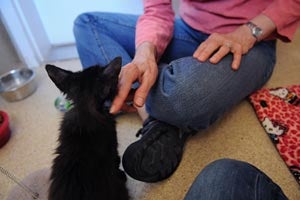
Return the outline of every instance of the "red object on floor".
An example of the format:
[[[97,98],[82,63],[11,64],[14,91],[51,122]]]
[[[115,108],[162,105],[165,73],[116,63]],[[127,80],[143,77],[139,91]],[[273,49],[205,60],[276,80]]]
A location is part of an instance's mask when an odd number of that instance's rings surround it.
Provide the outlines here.
[[[11,133],[9,126],[9,118],[6,112],[2,111],[0,111],[0,115],[2,116],[3,120],[2,124],[1,122],[0,125],[0,148],[6,144],[10,137]]]
[[[256,112],[258,118],[260,122],[274,144],[282,158],[285,162],[289,169],[296,179],[300,185],[300,85],[290,85],[292,86],[273,88],[265,88],[255,92],[250,96],[250,100]]]

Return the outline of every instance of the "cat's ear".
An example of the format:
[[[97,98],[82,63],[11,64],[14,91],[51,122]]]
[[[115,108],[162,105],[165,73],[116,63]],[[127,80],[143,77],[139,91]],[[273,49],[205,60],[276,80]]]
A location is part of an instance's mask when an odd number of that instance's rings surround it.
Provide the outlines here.
[[[70,75],[74,73],[73,72],[62,69],[53,65],[47,64],[46,67],[45,67],[49,77],[62,92],[66,92],[67,87],[66,89],[67,84],[65,82]]]
[[[115,58],[105,67],[104,72],[103,72],[106,77],[112,78],[114,77],[118,77],[119,73],[120,73],[122,61],[121,57],[117,57]]]

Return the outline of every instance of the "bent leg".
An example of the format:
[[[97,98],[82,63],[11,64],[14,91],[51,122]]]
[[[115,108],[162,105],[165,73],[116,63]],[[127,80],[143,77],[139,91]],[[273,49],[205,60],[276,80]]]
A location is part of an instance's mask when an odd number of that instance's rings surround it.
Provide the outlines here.
[[[122,64],[125,65],[131,61],[135,51],[135,28],[138,17],[137,15],[110,13],[92,12],[90,13],[84,13],[78,16],[75,21],[73,30],[76,41],[77,50],[84,69],[93,65],[101,64],[100,65],[105,65],[118,56],[122,56]]]
[[[223,114],[251,93],[264,85],[272,73],[275,62],[275,41],[270,42],[263,42],[256,45],[248,54],[243,56],[239,71],[234,71],[231,69],[232,55],[228,55],[217,64],[212,64],[208,61],[203,63],[191,57],[187,57],[176,60],[167,65],[162,65],[159,77],[156,84],[152,89],[147,99],[146,108],[150,116],[186,130],[200,130],[206,128]]]
[[[186,195],[185,200],[206,200],[210,199],[217,200],[241,200],[239,199],[248,200],[271,200],[275,199],[282,200],[287,198],[282,191],[280,187],[276,184],[266,175],[261,171],[248,163],[240,161],[229,159],[222,159],[215,161],[205,167],[197,177]]]
[[[84,68],[97,64],[104,65],[117,56],[121,56],[123,61],[123,65],[129,63],[132,59],[135,53],[135,36],[136,24],[139,16],[135,15],[115,13],[89,12],[91,13],[84,13],[78,16],[75,20],[73,30],[76,41],[77,49],[80,59]],[[174,25],[174,34],[165,52],[161,57],[161,61],[166,63],[179,58],[187,56],[191,56],[201,42],[209,36],[194,30],[187,25],[180,19],[176,19]]]

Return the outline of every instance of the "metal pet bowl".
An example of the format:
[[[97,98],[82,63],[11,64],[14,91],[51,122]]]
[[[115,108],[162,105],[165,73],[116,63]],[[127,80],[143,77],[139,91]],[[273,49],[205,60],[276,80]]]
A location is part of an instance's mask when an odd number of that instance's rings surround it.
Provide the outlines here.
[[[37,85],[35,81],[35,72],[32,70],[28,68],[21,68],[19,69],[15,69],[8,72],[0,76],[0,93],[2,97],[6,100],[11,102],[21,100],[27,97],[33,93],[36,89]]]

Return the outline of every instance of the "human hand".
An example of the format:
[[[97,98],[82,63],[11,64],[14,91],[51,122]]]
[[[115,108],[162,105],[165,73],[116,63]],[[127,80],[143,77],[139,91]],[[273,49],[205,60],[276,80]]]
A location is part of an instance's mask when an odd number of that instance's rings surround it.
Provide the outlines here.
[[[192,56],[202,62],[206,61],[209,57],[209,61],[214,64],[218,63],[221,59],[229,53],[233,53],[233,60],[231,66],[233,70],[238,70],[241,61],[242,55],[247,53],[254,45],[256,41],[256,37],[255,39],[250,32],[248,27],[246,25],[242,25],[234,31],[229,33],[225,34],[214,33],[209,36],[207,40],[200,44]]]
[[[134,58],[131,63],[129,63],[122,68],[119,78],[118,93],[113,101],[111,106],[110,113],[115,114],[121,109],[125,109],[132,110],[126,105],[125,100],[127,99],[133,83],[137,80],[140,84],[140,85],[135,92],[133,99],[133,103],[135,107],[142,107],[144,104],[147,96],[151,88],[154,84],[156,80],[158,73],[157,65],[155,57],[155,47],[150,43],[146,42],[137,47],[136,54]]]

